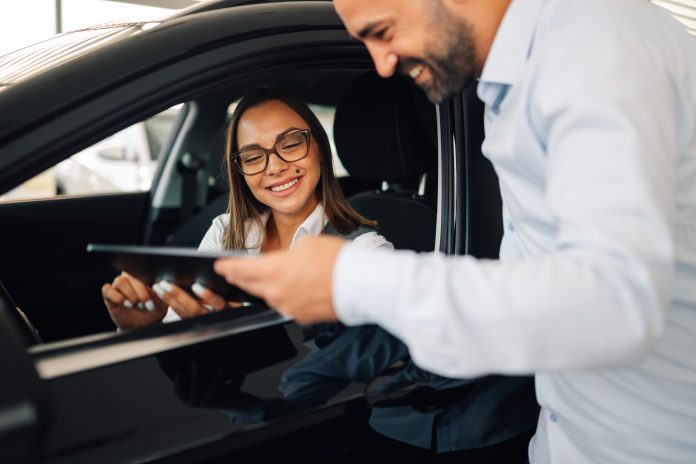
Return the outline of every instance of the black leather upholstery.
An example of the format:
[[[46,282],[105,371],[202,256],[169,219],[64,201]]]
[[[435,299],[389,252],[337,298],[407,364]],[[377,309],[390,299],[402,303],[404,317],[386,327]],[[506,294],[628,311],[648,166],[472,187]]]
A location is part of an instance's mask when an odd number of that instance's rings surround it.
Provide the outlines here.
[[[426,98],[420,93],[415,93],[408,82],[400,75],[384,80],[372,72],[360,76],[350,85],[337,106],[334,125],[334,134],[338,157],[352,178],[388,182],[390,186],[387,190],[373,190],[357,194],[349,198],[351,205],[367,218],[378,221],[380,232],[399,249],[410,249],[418,251],[431,251],[434,247],[436,216],[434,182],[429,183],[434,186],[424,195],[417,195],[418,181],[423,174],[429,172],[432,180],[436,167],[436,148],[428,132],[435,132],[435,108],[429,104],[417,106],[416,98]],[[417,108],[424,108],[419,115]]]
[[[214,218],[226,211],[228,202],[227,194],[222,194],[209,203],[202,209],[190,218],[173,234],[168,238],[167,243],[168,246],[197,248],[206,232],[211,225]]]

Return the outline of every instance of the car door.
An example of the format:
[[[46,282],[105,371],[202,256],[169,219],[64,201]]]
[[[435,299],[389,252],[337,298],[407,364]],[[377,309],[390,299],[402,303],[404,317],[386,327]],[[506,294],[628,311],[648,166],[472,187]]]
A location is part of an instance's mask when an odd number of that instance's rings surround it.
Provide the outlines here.
[[[65,67],[49,70],[45,75],[3,92],[3,102],[15,112],[12,122],[26,118],[26,124],[2,140],[0,185],[10,188],[84,147],[179,103],[202,89],[215,86],[230,76],[256,72],[275,62],[293,66],[311,66],[319,60],[366,60],[362,49],[346,40],[345,33],[329,7],[312,13],[323,26],[315,31],[303,21],[304,11],[314,7],[308,6],[287,10],[280,19],[272,9],[267,15],[256,15],[251,19],[234,11],[220,10],[193,25],[189,18],[176,20],[161,28],[150,30],[152,40],[112,44],[101,53],[87,55]],[[71,197],[0,204],[0,222],[13,225],[3,229],[0,259],[0,276],[11,290],[15,300],[35,324],[47,341],[110,329],[111,325],[103,312],[90,311],[101,304],[96,288],[113,277],[113,271],[93,261],[83,252],[89,242],[127,244],[152,242],[150,223],[170,224],[178,219],[182,198],[175,196],[156,198],[155,187],[148,192]],[[177,177],[177,160],[161,164],[170,179]],[[85,83],[78,84],[62,76],[71,73],[86,75]],[[45,104],[29,108],[25,106],[43,99]],[[117,65],[128,61],[128,68]],[[60,93],[61,99],[51,98]]]
[[[92,88],[75,90],[75,98],[63,92],[64,102],[45,102],[47,108],[61,115],[38,118],[0,141],[0,187],[11,188],[68,155],[176,104],[193,102],[180,121],[181,129],[171,140],[149,193],[65,197],[0,205],[2,225],[2,276],[14,300],[7,312],[20,305],[51,342],[34,346],[21,345],[31,359],[26,371],[18,371],[15,382],[34,381],[45,391],[46,406],[29,425],[40,432],[36,446],[20,448],[36,462],[197,462],[235,454],[235,458],[293,456],[313,463],[348,455],[367,429],[362,387],[344,389],[335,398],[295,409],[284,404],[277,389],[287,368],[308,355],[302,328],[263,308],[226,312],[120,335],[114,334],[99,296],[99,288],[111,270],[90,260],[84,250],[87,242],[126,243],[159,243],[179,220],[182,201],[181,161],[200,155],[195,134],[208,123],[195,115],[218,88],[238,86],[286,71],[306,79],[315,79],[325,71],[370,69],[371,64],[364,48],[350,39],[327,3],[221,10],[195,18],[183,18],[151,31],[151,39],[121,43],[53,72],[44,82],[63,83],[62,74],[88,76]],[[29,94],[18,91],[5,94],[0,104],[19,104]],[[56,87],[42,89],[36,81],[31,92],[36,99],[56,91]],[[13,351],[0,354],[8,362],[14,362]],[[108,64],[130,62],[127,70]],[[95,336],[69,337],[107,331]]]

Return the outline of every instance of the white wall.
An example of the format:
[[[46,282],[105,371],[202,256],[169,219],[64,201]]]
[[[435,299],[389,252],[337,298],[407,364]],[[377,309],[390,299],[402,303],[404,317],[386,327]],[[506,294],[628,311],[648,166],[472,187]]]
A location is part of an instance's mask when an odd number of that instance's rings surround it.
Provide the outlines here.
[[[55,35],[56,31],[56,0],[2,0],[0,7],[0,55],[37,42]],[[101,23],[124,20],[143,19],[155,19],[168,15],[174,10],[106,0],[62,0],[62,31],[67,31]]]

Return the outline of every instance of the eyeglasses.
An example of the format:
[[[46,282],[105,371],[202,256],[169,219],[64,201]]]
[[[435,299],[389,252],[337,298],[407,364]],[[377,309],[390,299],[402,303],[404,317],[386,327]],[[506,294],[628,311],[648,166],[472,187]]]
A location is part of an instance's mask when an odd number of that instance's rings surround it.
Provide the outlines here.
[[[267,149],[260,147],[247,148],[239,151],[231,155],[234,164],[238,171],[244,175],[251,175],[259,173],[266,169],[270,155],[274,153],[282,160],[286,162],[293,162],[301,160],[308,155],[309,150],[310,130],[305,129],[295,131],[282,135],[277,138],[273,148]]]

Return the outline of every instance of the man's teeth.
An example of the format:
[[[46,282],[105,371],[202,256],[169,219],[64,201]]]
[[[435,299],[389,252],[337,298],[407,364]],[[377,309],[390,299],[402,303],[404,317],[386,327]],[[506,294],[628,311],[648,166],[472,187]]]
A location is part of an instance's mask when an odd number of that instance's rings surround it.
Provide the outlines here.
[[[278,186],[270,187],[271,191],[276,192],[284,191],[285,190],[291,187],[296,184],[299,180],[299,178],[296,178],[284,184]]]
[[[424,69],[424,65],[423,64],[419,64],[410,69],[409,74],[409,75],[412,79],[416,79]]]

